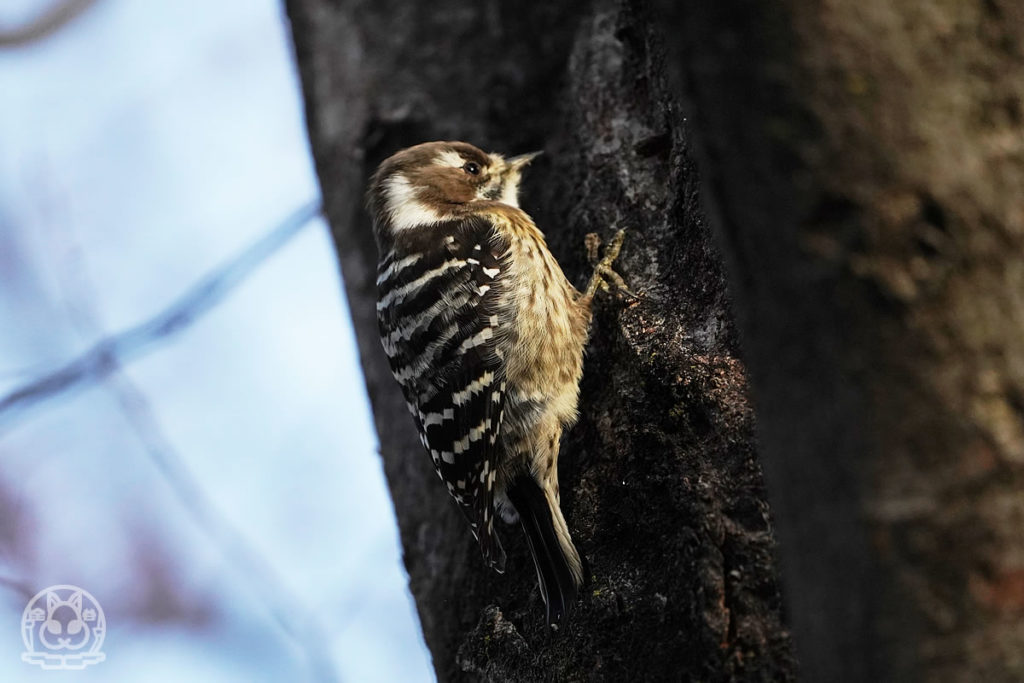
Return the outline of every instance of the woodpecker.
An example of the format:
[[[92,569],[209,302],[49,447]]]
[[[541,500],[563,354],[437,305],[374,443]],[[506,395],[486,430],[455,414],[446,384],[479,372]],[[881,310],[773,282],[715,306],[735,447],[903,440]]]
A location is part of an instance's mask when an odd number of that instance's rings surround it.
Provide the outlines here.
[[[383,347],[437,473],[469,522],[486,564],[503,573],[506,557],[494,526],[496,512],[508,523],[521,522],[533,559],[549,625],[556,629],[568,612],[583,581],[583,566],[560,508],[557,466],[562,431],[576,422],[582,364],[596,289],[622,280],[610,269],[624,237],[618,232],[584,292],[577,291],[566,278],[533,220],[519,207],[518,194],[522,171],[538,153],[507,159],[464,142],[429,142],[401,150],[381,163],[370,181],[367,200],[379,253],[377,314]]]

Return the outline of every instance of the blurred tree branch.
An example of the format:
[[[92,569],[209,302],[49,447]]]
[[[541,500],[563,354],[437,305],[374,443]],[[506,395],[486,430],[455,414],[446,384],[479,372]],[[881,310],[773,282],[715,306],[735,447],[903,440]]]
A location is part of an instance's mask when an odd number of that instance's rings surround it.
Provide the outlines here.
[[[124,363],[152,350],[187,328],[217,305],[263,263],[287,243],[320,214],[320,201],[314,200],[293,212],[279,225],[238,254],[215,269],[190,288],[167,308],[143,322],[126,330],[103,338],[85,353],[61,367],[13,390],[0,400],[0,433],[31,408],[54,397],[98,383]]]
[[[162,429],[145,394],[117,366],[104,381],[104,386],[111,392],[150,460],[174,493],[185,512],[223,554],[228,564],[241,579],[249,583],[251,591],[257,601],[264,604],[274,620],[296,649],[304,653],[311,668],[311,680],[327,683],[339,680],[338,672],[322,645],[327,639],[319,620],[313,611],[289,590],[286,583],[253,546],[246,541],[244,534],[224,517],[204,492],[202,487]]]
[[[336,668],[321,646],[326,637],[314,613],[288,589],[286,584],[257,550],[245,540],[245,536],[218,511],[162,428],[145,394],[125,373],[119,356],[111,356],[103,378],[97,378],[112,395],[147,456],[173,492],[185,512],[223,554],[228,564],[238,576],[249,583],[256,600],[266,606],[274,620],[294,646],[304,652],[311,668],[313,680],[328,683],[340,680]],[[102,336],[104,331],[94,304],[97,297],[86,267],[82,251],[69,220],[50,220],[49,224],[62,232],[52,242],[65,245],[67,252],[56,270],[63,303],[73,324],[83,336]],[[190,321],[197,319],[197,310],[207,311],[226,291],[228,281],[239,282],[262,262],[257,255],[269,256],[310,220],[299,220],[303,215],[315,216],[311,205],[248,249],[204,282],[218,281],[222,285],[202,288],[210,298],[182,298],[192,302]]]
[[[21,47],[46,38],[52,35],[68,24],[97,2],[97,0],[58,0],[24,24],[12,27],[0,27],[0,48],[12,48]]]

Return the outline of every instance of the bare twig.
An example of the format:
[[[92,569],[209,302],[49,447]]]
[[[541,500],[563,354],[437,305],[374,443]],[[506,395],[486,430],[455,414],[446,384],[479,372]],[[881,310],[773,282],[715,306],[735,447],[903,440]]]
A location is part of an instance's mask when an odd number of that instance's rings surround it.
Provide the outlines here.
[[[95,384],[105,378],[118,367],[144,354],[188,327],[220,302],[264,261],[287,243],[320,213],[320,201],[314,200],[294,212],[277,227],[195,284],[168,308],[140,324],[101,340],[89,350],[69,363],[12,391],[0,400],[0,433],[31,408],[54,397]]]
[[[258,551],[246,541],[244,535],[219,513],[179,454],[164,434],[145,395],[121,372],[116,372],[108,377],[105,383],[116,399],[126,419],[143,445],[146,453],[193,520],[223,553],[229,565],[249,583],[258,600],[262,601],[279,627],[307,657],[312,670],[312,680],[330,682],[339,680],[339,675],[323,646],[328,640],[316,615],[287,588],[285,583]]]
[[[219,513],[162,429],[146,396],[123,371],[119,357],[113,356],[103,384],[116,400],[126,420],[142,444],[146,453],[193,520],[224,554],[228,562],[250,585],[283,632],[306,654],[312,670],[312,680],[330,682],[339,680],[333,664],[321,647],[326,640],[317,617],[287,590],[285,583],[259,553],[246,542],[242,533]],[[84,335],[103,334],[97,313],[92,303],[96,297],[76,240],[72,234],[55,242],[70,245],[73,251],[57,271],[65,305],[72,322]],[[220,271],[221,277],[206,278],[206,283],[217,280],[222,285],[205,288],[207,292],[219,289],[223,292],[244,277],[237,266],[246,256],[253,257],[255,248],[251,248]],[[253,268],[288,238],[279,234],[271,247],[256,252],[266,254],[251,264]],[[208,298],[192,307],[194,321],[196,309],[207,310],[212,304]],[[228,270],[235,272],[236,276],[226,276]],[[258,245],[268,242],[265,236]],[[300,210],[293,218],[304,215]],[[297,225],[306,225],[308,218]],[[285,231],[290,237],[295,231]]]
[[[13,27],[0,27],[0,48],[20,47],[46,38],[54,34],[77,17],[97,1],[95,0],[64,0],[56,2],[24,24]]]

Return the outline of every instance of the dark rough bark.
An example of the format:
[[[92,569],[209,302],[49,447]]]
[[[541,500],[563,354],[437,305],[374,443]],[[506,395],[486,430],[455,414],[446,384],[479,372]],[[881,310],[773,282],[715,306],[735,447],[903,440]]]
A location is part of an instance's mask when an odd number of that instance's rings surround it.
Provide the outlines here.
[[[414,597],[440,680],[702,680],[790,680],[795,676],[787,632],[781,622],[771,523],[755,455],[753,422],[721,272],[698,202],[698,182],[684,120],[663,82],[663,50],[654,40],[651,19],[634,3],[511,3],[441,0],[429,3],[288,0],[305,97],[312,146],[349,299]],[[504,577],[485,570],[465,523],[432,472],[380,348],[373,314],[375,251],[360,197],[366,178],[379,161],[402,146],[432,139],[463,139],[493,150],[514,153],[543,148],[548,154],[532,167],[523,192],[524,207],[534,215],[570,278],[585,282],[584,234],[629,230],[619,267],[641,298],[637,301],[600,300],[585,370],[580,421],[564,442],[560,473],[566,518],[594,575],[567,629],[554,635],[545,631],[534,572],[518,528],[503,530],[510,563]]]
[[[747,360],[750,364],[766,473],[777,521],[795,640],[807,680],[1024,681],[1024,114],[1024,5],[1013,0],[915,2],[835,2],[722,0],[665,7],[680,40],[672,61],[694,113],[706,194],[728,262]]]

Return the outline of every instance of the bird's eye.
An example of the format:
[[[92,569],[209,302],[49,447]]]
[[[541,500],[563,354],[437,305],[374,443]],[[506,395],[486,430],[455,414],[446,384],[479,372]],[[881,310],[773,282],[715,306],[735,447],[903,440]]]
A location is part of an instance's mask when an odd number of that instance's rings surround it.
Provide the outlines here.
[[[480,167],[477,163],[473,162],[468,162],[462,167],[466,172],[474,176],[480,174]]]

